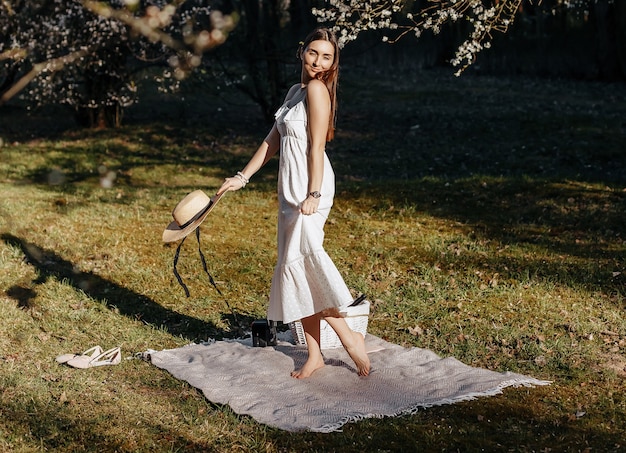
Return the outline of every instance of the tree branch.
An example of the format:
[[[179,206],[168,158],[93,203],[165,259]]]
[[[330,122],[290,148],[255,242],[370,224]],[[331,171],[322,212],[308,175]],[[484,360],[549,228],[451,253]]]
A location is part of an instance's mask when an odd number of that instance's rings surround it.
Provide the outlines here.
[[[81,49],[70,54],[40,63],[34,64],[32,69],[27,74],[23,76],[0,97],[0,106],[5,103],[26,86],[35,78],[44,71],[49,71],[53,72],[62,69],[67,64],[73,63],[74,61],[87,55],[92,50],[88,49]]]

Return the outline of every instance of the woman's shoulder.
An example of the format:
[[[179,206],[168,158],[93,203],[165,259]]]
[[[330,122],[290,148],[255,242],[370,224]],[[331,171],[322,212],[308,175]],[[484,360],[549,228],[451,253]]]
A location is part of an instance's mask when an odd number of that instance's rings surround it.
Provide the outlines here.
[[[311,99],[312,97],[315,98],[329,99],[330,95],[326,86],[323,81],[316,79],[312,79],[314,80],[309,81],[307,85],[307,98]]]
[[[307,86],[307,90],[313,90],[315,91],[325,89],[326,91],[328,90],[324,82],[318,79],[313,79],[308,82]]]

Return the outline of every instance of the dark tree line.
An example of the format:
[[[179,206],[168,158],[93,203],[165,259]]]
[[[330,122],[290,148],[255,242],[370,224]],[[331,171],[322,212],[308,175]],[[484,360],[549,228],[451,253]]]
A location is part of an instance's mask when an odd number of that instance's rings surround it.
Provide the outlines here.
[[[311,9],[329,6],[324,0],[180,0],[174,4],[163,0],[139,0],[135,3],[118,0],[96,3],[86,0],[4,0],[0,5],[0,106],[16,97],[33,107],[48,103],[64,104],[72,109],[79,124],[94,127],[118,126],[121,122],[124,109],[137,101],[137,88],[149,73],[166,89],[174,91],[192,75],[204,83],[229,84],[236,87],[258,104],[265,118],[270,119],[293,78],[296,45],[317,22]],[[507,1],[516,6],[515,20],[506,33],[493,37],[493,47],[480,52],[470,69],[495,73],[526,73],[626,81],[626,0],[580,0],[573,2],[558,0],[484,0],[485,5]],[[393,44],[382,42],[383,30],[364,31],[356,41],[349,42],[343,50],[344,56],[356,65],[376,64],[399,71],[450,64],[456,49],[469,33],[469,22],[462,20],[444,24],[438,34],[424,33],[417,39],[408,34]],[[445,4],[449,0],[407,0],[392,15],[401,25],[433,4]]]
[[[529,73],[540,75],[593,79],[609,81],[626,81],[626,2],[621,0],[579,0],[574,7],[568,7],[562,0],[544,0],[540,2],[525,2],[517,21],[508,35],[502,36],[492,52],[481,56],[486,65],[486,70],[501,72]],[[508,57],[508,65],[503,63],[503,56]]]

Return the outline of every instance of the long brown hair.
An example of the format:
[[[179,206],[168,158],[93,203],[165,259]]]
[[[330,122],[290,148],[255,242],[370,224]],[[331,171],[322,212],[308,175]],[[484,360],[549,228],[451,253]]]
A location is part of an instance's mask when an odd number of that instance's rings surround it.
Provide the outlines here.
[[[337,109],[337,92],[339,65],[339,48],[337,39],[335,33],[330,29],[322,27],[318,27],[309,34],[299,48],[298,56],[301,58],[303,53],[312,41],[321,40],[330,42],[333,46],[335,52],[332,65],[328,70],[318,74],[318,79],[325,83],[330,95],[331,107],[331,111],[326,139],[326,141],[331,141],[334,137]]]

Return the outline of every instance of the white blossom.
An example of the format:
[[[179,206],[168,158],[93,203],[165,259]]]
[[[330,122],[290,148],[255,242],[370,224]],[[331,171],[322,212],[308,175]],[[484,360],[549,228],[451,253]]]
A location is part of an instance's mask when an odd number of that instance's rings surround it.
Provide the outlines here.
[[[428,30],[435,34],[440,32],[443,25],[463,19],[471,25],[471,30],[466,40],[457,49],[454,57],[451,61],[452,65],[459,68],[457,75],[461,73],[474,62],[478,53],[490,46],[493,31],[506,32],[512,23],[522,0],[427,0],[426,5],[420,11],[406,10],[415,7],[415,3],[407,0],[327,0],[329,7],[312,10],[319,22],[329,22],[334,24],[333,28],[338,34],[340,47],[356,39],[360,32],[371,29],[396,30],[396,37],[385,36],[382,41],[393,43],[409,32],[413,32],[418,39],[423,32]],[[565,3],[578,4],[584,0],[564,0]]]

